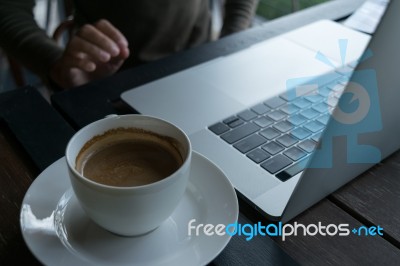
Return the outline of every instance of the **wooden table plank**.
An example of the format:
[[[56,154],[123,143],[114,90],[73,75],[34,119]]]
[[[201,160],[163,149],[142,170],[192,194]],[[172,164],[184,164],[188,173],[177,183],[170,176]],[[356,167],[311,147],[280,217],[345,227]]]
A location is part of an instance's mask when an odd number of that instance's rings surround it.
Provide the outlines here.
[[[283,265],[287,266],[294,265],[299,265],[289,256],[281,251],[283,250],[277,246],[271,238],[267,237],[256,237],[249,241],[247,241],[245,236],[239,236],[235,235],[224,250],[213,262],[214,265],[222,266],[227,265],[243,265],[243,261],[248,265]],[[241,213],[239,216],[238,223],[243,224],[251,224],[255,223]]]
[[[0,186],[0,212],[1,216],[0,223],[0,265],[40,265],[28,249],[23,240],[19,223],[19,217],[21,204],[24,196],[33,179],[38,173],[38,169],[34,166],[29,157],[17,141],[10,130],[6,126],[4,122],[0,119]]]
[[[302,265],[397,265],[400,261],[400,250],[387,241],[383,238],[378,236],[358,236],[352,233],[348,236],[305,236],[301,235],[288,237],[285,241],[275,238],[276,242],[290,255],[297,261],[301,262]],[[350,229],[364,225],[358,221],[344,211],[325,199],[302,214],[294,220],[304,225],[315,224],[320,222],[324,225],[334,224],[339,225],[340,223],[349,224]]]
[[[69,139],[73,135],[74,131],[64,120],[61,115],[53,109],[38,92],[35,88],[30,87],[27,87],[16,90],[0,94],[0,118],[3,119],[34,162],[38,166],[40,170],[44,170],[48,166],[56,160],[64,155],[66,146]]]
[[[355,180],[332,195],[331,199],[339,206],[348,211],[355,217],[365,224],[378,225],[383,227],[388,240],[394,245],[400,248],[400,183],[400,152],[396,152],[380,164],[375,166],[363,174]]]
[[[28,249],[22,237],[19,222],[20,207],[25,193],[36,176],[49,165],[64,154],[65,147],[67,142],[74,131],[63,119],[43,98],[33,87],[27,87],[0,94],[0,191],[1,195],[0,200],[0,265],[41,265]]]
[[[290,236],[284,241],[279,237],[270,237],[281,247],[296,261],[302,265],[371,265],[386,261],[386,265],[396,265],[395,262],[400,261],[400,249],[385,238],[387,237],[357,236],[350,232],[350,236],[334,236],[336,237],[318,235],[314,236],[302,236],[304,235]],[[295,223],[307,225],[320,223],[325,226],[331,224],[337,225],[342,224],[349,224],[349,229],[357,228],[366,224],[356,219],[344,210],[339,207],[329,199],[324,199],[290,221],[292,225]],[[241,212],[246,214],[251,223],[256,223],[261,221],[264,225],[268,225],[271,221],[266,220],[260,213],[255,210],[243,200],[239,200]],[[386,257],[381,257],[381,254]]]

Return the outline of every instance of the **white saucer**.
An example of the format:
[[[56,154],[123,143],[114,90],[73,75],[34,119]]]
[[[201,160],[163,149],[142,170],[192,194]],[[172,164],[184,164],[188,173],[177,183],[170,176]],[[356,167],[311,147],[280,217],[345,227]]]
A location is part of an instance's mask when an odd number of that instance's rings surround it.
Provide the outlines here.
[[[190,181],[184,197],[170,218],[154,231],[146,235],[138,237],[123,237],[112,234],[93,223],[84,213],[76,199],[70,185],[65,158],[61,158],[40,174],[32,184],[27,192],[23,201],[20,217],[20,223],[23,237],[27,245],[34,255],[43,263],[47,265],[172,265],[203,265],[209,263],[220,253],[230,240],[230,236],[226,234],[222,236],[197,236],[188,234],[188,222],[193,219],[197,219],[193,225],[210,223],[214,225],[236,223],[238,215],[238,206],[236,194],[232,186],[222,171],[206,158],[194,152]]]

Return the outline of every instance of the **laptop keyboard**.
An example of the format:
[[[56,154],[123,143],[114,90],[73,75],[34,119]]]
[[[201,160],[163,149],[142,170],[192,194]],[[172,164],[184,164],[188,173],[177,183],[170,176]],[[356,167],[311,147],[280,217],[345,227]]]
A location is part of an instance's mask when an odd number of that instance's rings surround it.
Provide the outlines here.
[[[281,95],[267,100],[215,124],[211,125],[208,129],[252,161],[281,180],[285,181],[302,171],[306,165],[306,161],[315,148],[323,130],[327,125],[331,112],[336,105],[341,94],[348,80],[348,76],[340,76],[318,89],[311,89],[292,99],[288,97],[291,93]]]

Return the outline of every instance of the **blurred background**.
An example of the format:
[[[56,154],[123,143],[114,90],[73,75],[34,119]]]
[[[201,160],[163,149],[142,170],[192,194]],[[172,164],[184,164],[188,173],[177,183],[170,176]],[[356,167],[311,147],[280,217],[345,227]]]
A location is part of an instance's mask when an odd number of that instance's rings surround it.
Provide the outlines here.
[[[255,27],[270,20],[298,11],[329,0],[259,0],[258,6],[254,20],[253,26]],[[40,88],[44,89],[40,79],[29,71],[17,65],[15,70],[14,66],[8,59],[4,52],[0,50],[0,93],[5,91],[14,89],[24,84],[30,84],[40,89]],[[50,36],[61,22],[65,19],[64,0],[36,0],[36,6],[34,11],[35,17],[38,23]],[[16,72],[19,72],[20,78],[15,78]]]
[[[283,16],[314,5],[325,2],[330,0],[259,0],[257,11],[257,18],[261,19],[270,20]]]

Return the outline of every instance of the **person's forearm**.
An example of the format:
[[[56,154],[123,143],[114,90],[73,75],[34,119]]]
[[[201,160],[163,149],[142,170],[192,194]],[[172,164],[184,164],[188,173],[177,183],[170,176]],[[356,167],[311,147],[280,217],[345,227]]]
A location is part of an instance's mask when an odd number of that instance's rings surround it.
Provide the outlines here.
[[[221,36],[223,36],[248,28],[251,24],[258,2],[258,0],[224,0],[226,1],[225,5],[225,9],[224,20]]]
[[[47,75],[49,68],[62,53],[62,48],[57,46],[55,42],[47,36],[45,32],[39,28],[33,17],[32,11],[35,1],[33,0],[0,0],[0,45],[6,52],[25,66],[37,74],[43,77]]]

